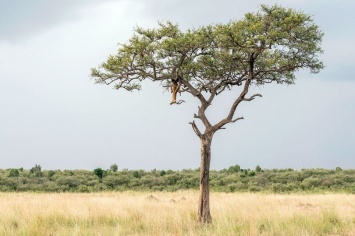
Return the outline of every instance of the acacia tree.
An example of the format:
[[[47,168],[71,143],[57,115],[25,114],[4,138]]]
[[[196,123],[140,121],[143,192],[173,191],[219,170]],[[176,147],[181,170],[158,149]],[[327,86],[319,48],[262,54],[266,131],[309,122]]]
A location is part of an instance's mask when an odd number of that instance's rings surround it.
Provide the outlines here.
[[[129,91],[142,89],[140,83],[144,80],[158,81],[166,89],[177,81],[181,84],[181,92],[189,93],[199,100],[200,104],[191,124],[193,130],[201,141],[200,190],[198,213],[199,222],[208,223],[212,222],[209,203],[209,173],[211,157],[211,145],[214,133],[228,125],[244,118],[235,116],[238,107],[242,102],[249,101],[262,96],[258,94],[248,95],[250,87],[275,82],[279,84],[293,84],[295,79],[295,72],[300,69],[307,68],[314,74],[324,67],[318,57],[322,52],[320,45],[323,34],[315,24],[310,16],[301,12],[277,6],[271,6],[261,5],[259,12],[246,14],[244,18],[238,21],[231,21],[226,24],[217,24],[181,31],[177,25],[170,22],[160,23],[158,28],[152,29],[135,28],[135,32],[128,43],[121,44],[116,54],[110,56],[100,67],[92,69],[91,76],[95,78],[96,83],[112,85],[117,89],[125,89]],[[212,124],[206,115],[206,111],[210,106],[217,95],[234,87],[240,87],[230,109],[226,111],[225,117],[217,123]],[[195,123],[195,119],[200,120],[202,124],[202,129]]]

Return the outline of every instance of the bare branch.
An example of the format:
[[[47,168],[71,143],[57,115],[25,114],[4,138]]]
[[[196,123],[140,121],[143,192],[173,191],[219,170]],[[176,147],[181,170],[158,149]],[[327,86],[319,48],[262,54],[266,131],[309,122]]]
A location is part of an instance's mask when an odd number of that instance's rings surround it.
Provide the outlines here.
[[[211,90],[210,88],[211,94],[207,102],[209,103],[207,104],[211,104],[211,103],[216,95],[217,95],[216,89],[212,88]]]
[[[214,132],[220,129],[226,129],[223,126],[230,123],[235,123],[236,121],[244,119],[244,117],[240,117],[232,120],[225,119],[221,120],[218,124],[214,125],[211,130],[213,131],[211,132]]]
[[[199,119],[201,119],[198,115],[194,114],[194,118]]]
[[[255,97],[258,97],[256,96],[261,97],[263,96],[260,94],[255,94],[253,95],[249,98],[244,98],[243,101],[251,101],[255,99]]]
[[[200,118],[200,119],[205,126],[207,128],[212,126],[209,121],[207,117],[206,116],[205,112],[208,107],[210,104],[206,102],[207,103],[203,103],[201,107],[198,107],[198,115]]]
[[[249,86],[251,82],[251,78],[248,78],[245,82],[243,90],[233,104],[227,117],[228,120],[232,120],[233,117],[237,107],[243,100],[245,96],[248,92]]]
[[[194,131],[199,138],[203,137],[202,136],[202,135],[195,122],[193,121],[188,124],[191,124]]]
[[[237,118],[231,121],[233,123],[239,120],[245,119],[243,118],[245,117],[241,117]]]

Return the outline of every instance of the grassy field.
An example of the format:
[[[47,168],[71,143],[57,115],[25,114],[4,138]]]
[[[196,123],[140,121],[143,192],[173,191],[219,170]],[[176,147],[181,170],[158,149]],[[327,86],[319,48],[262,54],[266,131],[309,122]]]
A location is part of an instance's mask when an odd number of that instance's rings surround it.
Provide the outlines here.
[[[143,193],[139,192],[95,193],[80,194],[76,193],[53,193],[49,194],[29,193],[0,193],[0,235],[54,235],[174,235],[315,235],[355,235],[355,195],[336,194],[314,195],[284,195],[237,193],[211,193],[211,212],[213,219],[213,224],[208,226],[201,225],[196,221],[198,193],[193,191],[180,191],[173,193]]]

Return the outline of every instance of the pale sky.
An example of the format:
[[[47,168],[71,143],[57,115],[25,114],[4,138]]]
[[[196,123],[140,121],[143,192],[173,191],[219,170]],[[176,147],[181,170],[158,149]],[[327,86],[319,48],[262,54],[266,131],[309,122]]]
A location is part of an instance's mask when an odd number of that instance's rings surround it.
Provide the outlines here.
[[[39,163],[43,169],[83,169],[106,168],[115,163],[122,169],[169,169],[198,168],[200,163],[200,143],[189,124],[197,110],[198,102],[184,93],[181,98],[188,102],[178,106],[169,106],[171,94],[163,91],[159,83],[148,82],[143,84],[143,91],[137,92],[117,91],[108,86],[96,85],[89,76],[91,67],[96,67],[118,48],[118,43],[125,43],[131,37],[134,26],[156,27],[158,21],[170,20],[185,29],[213,23],[224,23],[242,18],[245,13],[256,10],[261,3],[274,4],[297,9],[311,15],[325,34],[323,44],[325,69],[315,75],[305,71],[298,73],[295,86],[269,85],[253,89],[264,96],[249,103],[244,103],[236,115],[246,118],[216,133],[213,140],[211,169],[222,169],[237,164],[244,168],[253,168],[257,165],[268,168],[355,168],[355,76],[352,69],[355,65],[355,16],[353,12],[355,5],[353,0],[246,1],[236,0],[215,1],[201,0],[130,1],[70,0],[55,1],[41,0],[0,0],[0,168],[30,168]],[[215,123],[224,116],[236,95],[235,90],[218,97],[208,114]]]

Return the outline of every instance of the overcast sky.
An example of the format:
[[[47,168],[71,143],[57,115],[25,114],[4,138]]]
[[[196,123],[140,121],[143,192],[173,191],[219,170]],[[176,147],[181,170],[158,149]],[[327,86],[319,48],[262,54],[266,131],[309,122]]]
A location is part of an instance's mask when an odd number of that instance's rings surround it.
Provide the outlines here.
[[[242,106],[236,115],[246,118],[216,133],[212,146],[212,169],[222,169],[237,164],[244,168],[254,168],[257,164],[264,168],[355,168],[355,56],[355,17],[353,12],[355,5],[353,0],[244,1],[238,0],[211,1],[203,0],[128,1],[72,0],[54,1],[42,0],[0,0],[0,168],[30,168],[39,163],[44,169],[79,169],[108,168],[115,163],[122,169],[169,169],[198,168],[200,161],[200,143],[189,124],[197,110],[198,102],[184,93],[182,97],[188,103],[178,106],[169,106],[171,94],[163,91],[159,83],[144,83],[142,92],[117,91],[108,86],[96,85],[89,76],[91,68],[97,66],[117,50],[117,43],[125,43],[131,36],[135,26],[156,27],[158,21],[170,20],[180,25],[182,29],[240,19],[245,13],[256,10],[261,3],[272,4],[277,3],[285,7],[291,7],[310,14],[325,34],[323,44],[325,53],[321,57],[327,67],[316,75],[303,71],[297,74],[296,86],[270,85],[253,89],[264,96]],[[218,97],[208,114],[215,123],[223,117],[236,95],[233,91]]]

